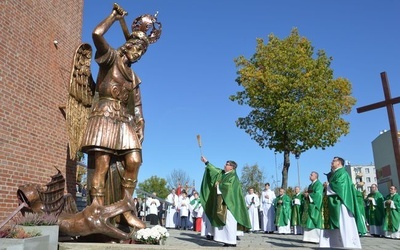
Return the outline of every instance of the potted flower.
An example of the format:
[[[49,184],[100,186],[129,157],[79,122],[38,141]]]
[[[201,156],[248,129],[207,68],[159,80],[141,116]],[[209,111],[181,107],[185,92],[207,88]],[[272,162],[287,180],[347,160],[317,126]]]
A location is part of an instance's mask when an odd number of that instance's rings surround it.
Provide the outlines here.
[[[39,232],[43,235],[49,235],[49,250],[57,250],[58,248],[59,227],[57,223],[57,217],[52,214],[40,213],[42,214],[36,213],[25,213],[25,215],[20,217],[15,220],[16,224],[27,232]]]
[[[162,227],[163,226],[156,225],[155,227],[149,228],[141,229],[134,233],[133,235],[133,239],[136,244],[160,244],[164,245],[165,244],[165,240],[169,237],[169,234],[166,228]]]
[[[38,250],[47,249],[49,245],[49,235],[44,235],[42,236],[40,232],[36,231],[27,232],[23,228],[17,227],[10,227],[0,231],[0,249],[7,249],[20,250],[27,249]]]

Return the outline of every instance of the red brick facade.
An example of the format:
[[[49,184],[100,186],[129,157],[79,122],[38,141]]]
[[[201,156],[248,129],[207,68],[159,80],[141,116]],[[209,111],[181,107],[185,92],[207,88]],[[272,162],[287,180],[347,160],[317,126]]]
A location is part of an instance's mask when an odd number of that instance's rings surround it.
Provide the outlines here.
[[[83,0],[56,0],[44,1],[22,0],[13,0],[9,1],[0,1],[0,222],[4,221],[18,206],[16,192],[19,185],[30,183],[45,184],[50,181],[50,176],[58,173],[54,167],[59,168],[67,180],[68,192],[75,194],[75,164],[67,159],[67,147],[68,147],[65,118],[59,108],[66,105],[67,97],[67,85],[69,81],[73,52],[81,41],[83,10]],[[57,40],[57,46],[53,43]]]

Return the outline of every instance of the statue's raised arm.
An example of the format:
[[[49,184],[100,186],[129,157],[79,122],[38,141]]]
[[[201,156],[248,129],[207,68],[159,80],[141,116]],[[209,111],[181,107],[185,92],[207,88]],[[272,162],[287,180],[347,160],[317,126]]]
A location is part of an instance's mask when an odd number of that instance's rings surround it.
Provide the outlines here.
[[[98,54],[104,54],[108,51],[109,47],[108,43],[104,37],[104,35],[115,22],[121,20],[121,23],[125,24],[125,22],[124,18],[128,13],[124,10],[119,5],[115,3],[112,10],[111,14],[107,17],[100,23],[96,26],[92,34],[93,41],[96,48]],[[123,29],[124,34],[129,33],[125,25]]]

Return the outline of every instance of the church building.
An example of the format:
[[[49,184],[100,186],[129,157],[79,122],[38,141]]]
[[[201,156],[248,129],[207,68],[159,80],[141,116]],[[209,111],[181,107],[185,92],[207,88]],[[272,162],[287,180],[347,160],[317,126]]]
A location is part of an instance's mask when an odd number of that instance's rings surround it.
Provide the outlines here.
[[[19,186],[30,183],[44,185],[50,182],[52,176],[60,170],[66,180],[66,191],[74,196],[76,192],[76,162],[69,160],[68,152],[68,141],[64,109],[66,105],[68,96],[67,88],[69,81],[74,51],[81,42],[83,11],[83,0],[56,0],[49,1],[15,0],[0,2],[0,52],[1,56],[0,65],[0,222],[4,221],[14,211],[18,208],[17,190]]]

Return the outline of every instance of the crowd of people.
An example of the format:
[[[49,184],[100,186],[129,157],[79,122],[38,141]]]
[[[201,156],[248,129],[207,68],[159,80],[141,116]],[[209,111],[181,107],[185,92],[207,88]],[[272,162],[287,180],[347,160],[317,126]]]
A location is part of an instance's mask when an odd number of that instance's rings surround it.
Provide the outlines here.
[[[157,208],[164,205],[165,221],[157,222],[167,228],[186,230],[195,230],[208,239],[223,243],[226,246],[236,246],[237,242],[244,233],[289,234],[303,235],[303,241],[319,244],[320,248],[361,248],[360,237],[369,234],[374,237],[383,237],[400,239],[400,197],[395,186],[390,186],[389,193],[385,198],[379,191],[376,184],[371,185],[370,193],[366,197],[356,189],[344,167],[344,160],[337,156],[332,160],[330,172],[326,176],[327,181],[321,183],[318,172],[314,171],[310,173],[310,185],[302,192],[298,186],[289,195],[284,188],[279,188],[276,193],[270,188],[270,184],[266,183],[263,191],[259,195],[251,186],[245,196],[242,191],[242,187],[236,172],[237,164],[233,161],[227,161],[223,169],[217,168],[202,156],[201,161],[206,165],[203,177],[200,193],[193,190],[189,196],[185,190],[180,188],[172,189],[163,205],[151,198],[147,202],[150,213],[156,214]],[[155,223],[156,217],[149,220]],[[155,211],[151,213],[153,205]]]
[[[136,209],[136,216],[143,221],[149,221],[150,225],[160,225],[169,228],[176,229],[200,231],[201,223],[201,219],[203,211],[201,206],[198,192],[193,188],[183,189],[179,184],[177,189],[173,188],[165,200],[157,197],[157,193],[153,193],[144,198],[138,197],[133,198]],[[191,189],[190,195],[187,193]]]
[[[361,248],[360,237],[369,234],[374,237],[383,237],[400,239],[400,197],[395,186],[390,186],[389,193],[385,198],[379,191],[376,184],[371,185],[371,190],[366,198],[361,191],[357,191],[349,175],[344,168],[344,159],[335,156],[331,164],[331,170],[327,175],[327,181],[323,183],[319,180],[319,174],[314,171],[310,173],[310,185],[302,193],[299,187],[295,187],[294,192],[289,198],[284,189],[279,189],[279,194],[275,198],[275,193],[271,191],[269,183],[265,183],[265,188],[259,197],[255,195],[251,187],[245,198],[249,208],[248,212],[252,225],[250,233],[260,228],[264,233],[295,234],[303,235],[303,241],[319,244],[319,247],[333,248],[331,247]],[[257,222],[257,215],[261,218]],[[258,206],[258,211],[254,208]]]

